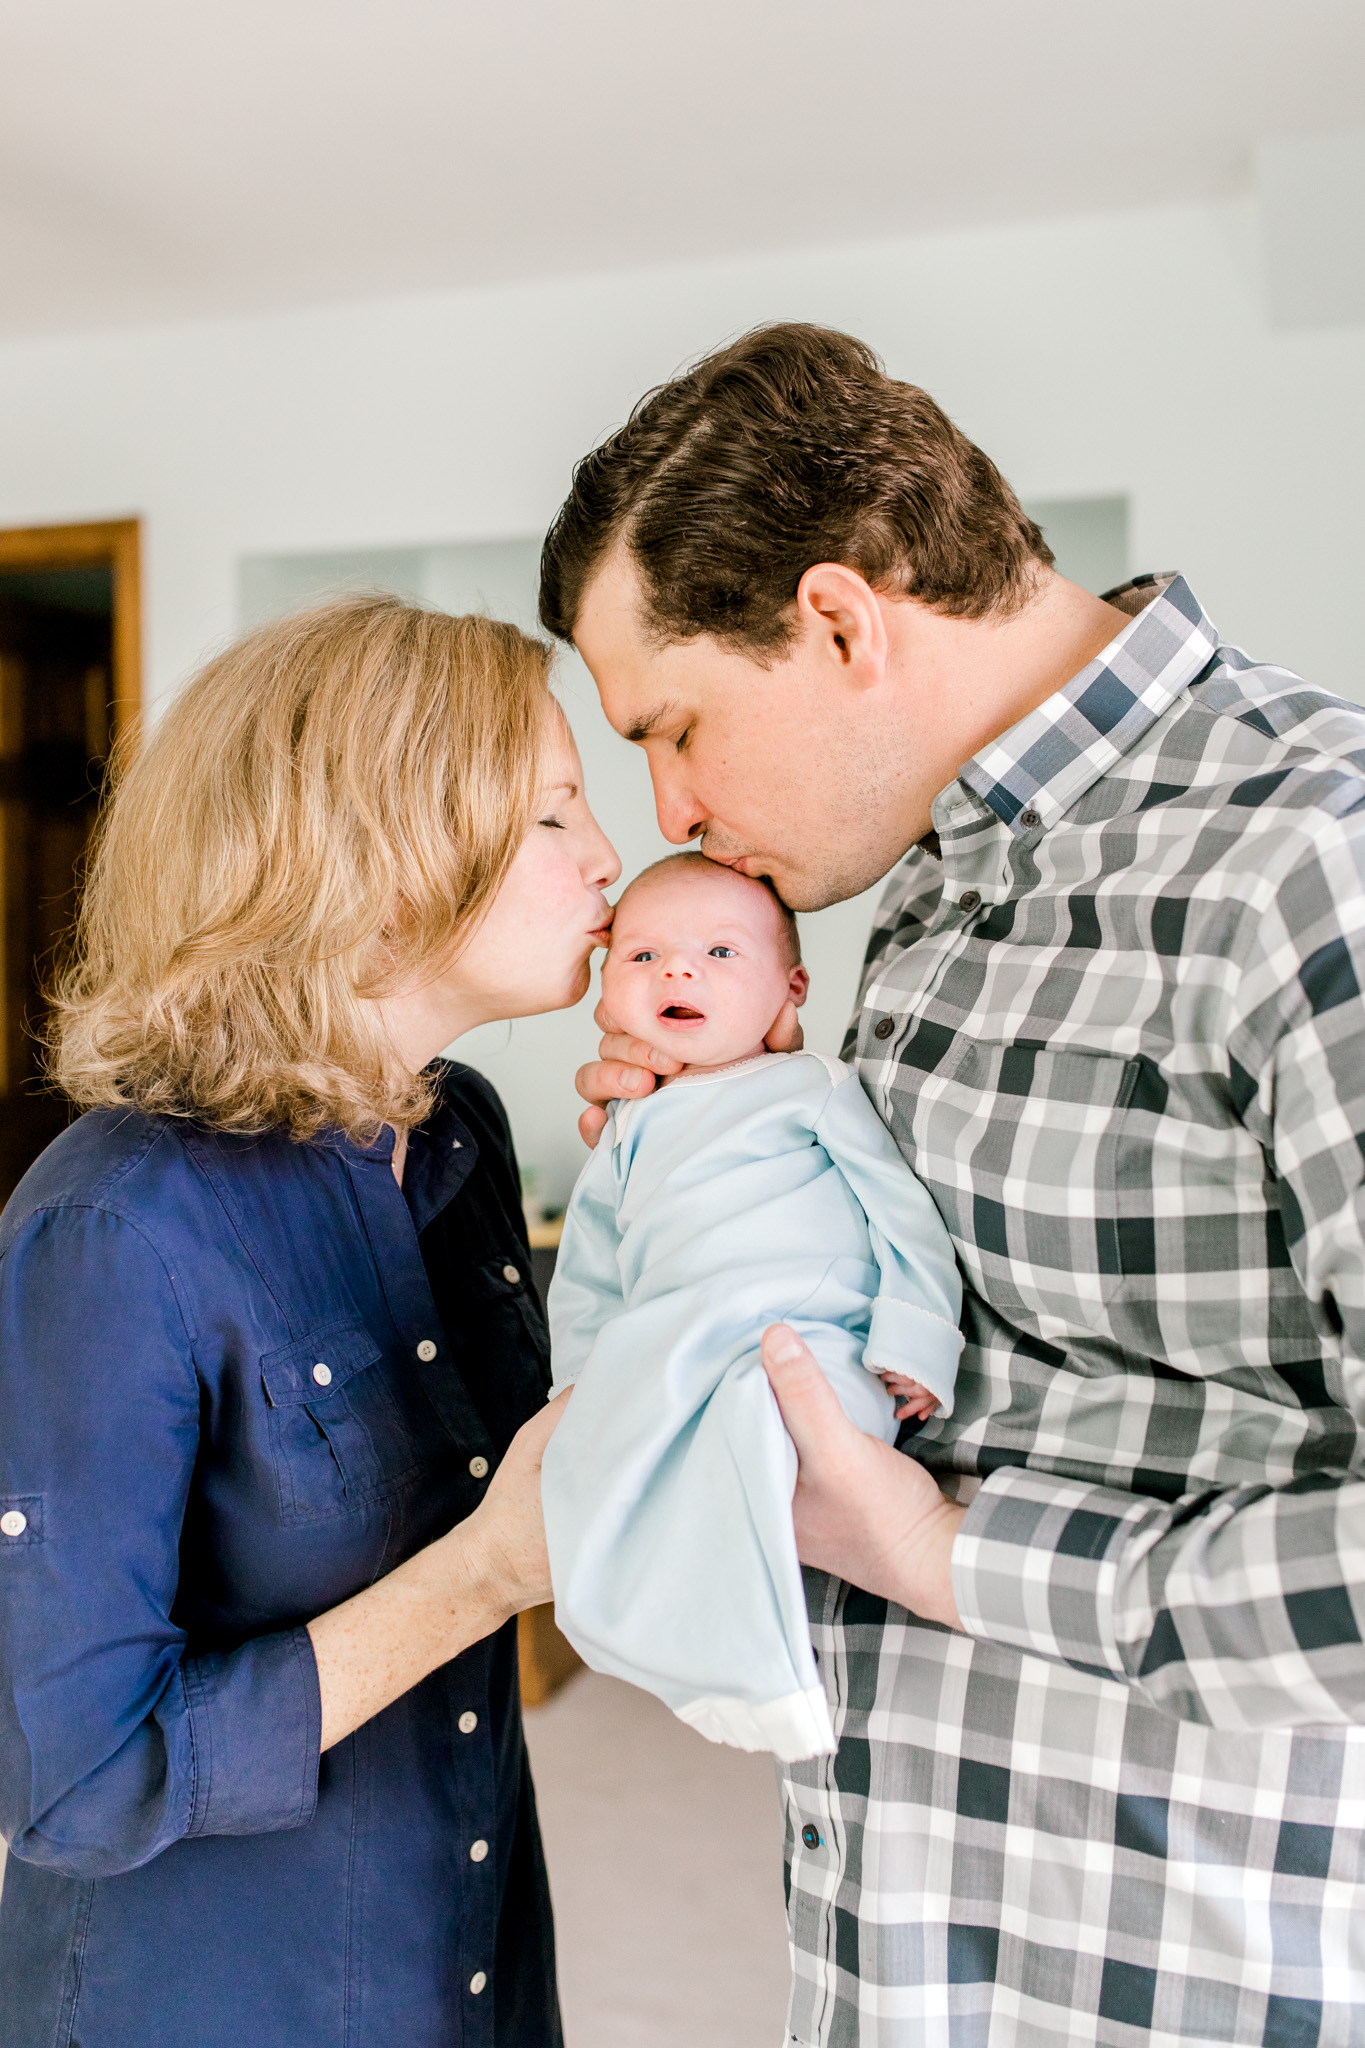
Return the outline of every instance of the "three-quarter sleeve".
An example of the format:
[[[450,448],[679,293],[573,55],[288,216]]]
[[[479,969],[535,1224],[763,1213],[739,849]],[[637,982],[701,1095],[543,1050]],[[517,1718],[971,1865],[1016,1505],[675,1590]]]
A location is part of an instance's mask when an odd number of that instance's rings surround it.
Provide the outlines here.
[[[187,1656],[184,1632],[173,1623],[182,1524],[199,1446],[200,1391],[186,1291],[171,1260],[142,1226],[94,1203],[42,1210],[24,1222],[0,1261],[0,1821],[16,1856],[66,1875],[93,1878],[135,1868],[185,1836],[286,1830],[310,1819],[316,1799],[320,1722],[316,1668],[306,1628],[285,1629],[222,1651]]]

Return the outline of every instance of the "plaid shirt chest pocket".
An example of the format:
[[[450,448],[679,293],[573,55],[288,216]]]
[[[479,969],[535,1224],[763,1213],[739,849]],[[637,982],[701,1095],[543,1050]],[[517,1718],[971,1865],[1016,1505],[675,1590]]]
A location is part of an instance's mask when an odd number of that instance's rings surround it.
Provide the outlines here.
[[[421,1460],[387,1382],[381,1347],[359,1319],[335,1318],[317,1326],[302,1339],[261,1357],[261,1376],[269,1411],[269,1435],[283,1520],[294,1521],[359,1509],[391,1492],[420,1466]]]
[[[993,1042],[958,1037],[946,1061],[928,1075],[900,1070],[892,1086],[893,1125],[919,1176],[931,1186],[971,1286],[1009,1321],[1047,1333],[1076,1323],[1078,1311],[1093,1328],[1107,1328],[1111,1306],[1126,1281],[1152,1275],[1156,1259],[1150,1196],[1153,1121],[1165,1094],[1153,1062],[1027,1039]]]

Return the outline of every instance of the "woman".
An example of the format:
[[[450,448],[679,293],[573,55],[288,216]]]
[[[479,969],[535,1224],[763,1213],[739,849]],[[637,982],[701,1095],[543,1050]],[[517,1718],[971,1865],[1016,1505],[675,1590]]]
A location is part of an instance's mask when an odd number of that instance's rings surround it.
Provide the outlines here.
[[[518,1713],[514,1614],[549,1596],[539,1506],[539,1456],[555,1420],[507,1125],[491,1087],[437,1053],[474,1024],[576,1003],[611,917],[603,893],[620,866],[587,809],[571,738],[547,691],[547,651],[512,628],[374,597],[264,628],[209,665],[175,703],[114,794],[91,869],[75,953],[56,1005],[55,1073],[87,1112],[39,1159],[0,1223],[0,1812],[12,1849],[0,1914],[2,2048],[336,2048],[363,2043],[541,2048],[559,2041],[548,1896]]]

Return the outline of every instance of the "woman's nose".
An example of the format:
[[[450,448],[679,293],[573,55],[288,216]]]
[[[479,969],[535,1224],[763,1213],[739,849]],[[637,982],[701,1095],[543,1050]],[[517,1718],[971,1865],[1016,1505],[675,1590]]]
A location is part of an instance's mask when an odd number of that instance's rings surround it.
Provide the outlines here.
[[[591,848],[585,867],[585,880],[588,886],[602,890],[612,885],[619,877],[622,871],[622,863],[614,847],[593,819],[595,843]]]

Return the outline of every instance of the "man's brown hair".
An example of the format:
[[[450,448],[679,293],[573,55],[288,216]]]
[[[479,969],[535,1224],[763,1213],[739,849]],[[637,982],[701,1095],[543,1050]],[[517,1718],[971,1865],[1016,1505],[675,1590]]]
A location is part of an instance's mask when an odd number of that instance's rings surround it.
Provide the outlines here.
[[[624,426],[576,465],[571,492],[549,530],[541,559],[540,618],[560,639],[572,639],[588,583],[617,541],[624,541],[639,572],[647,627],[666,642],[705,634],[760,658],[779,654],[793,632],[792,606],[801,577],[812,564],[830,560],[857,569],[878,591],[916,599],[941,613],[966,619],[1008,615],[1024,606],[1052,552],[998,470],[921,388],[889,378],[874,351],[851,336],[810,325],[777,323],[756,329],[643,397]]]

